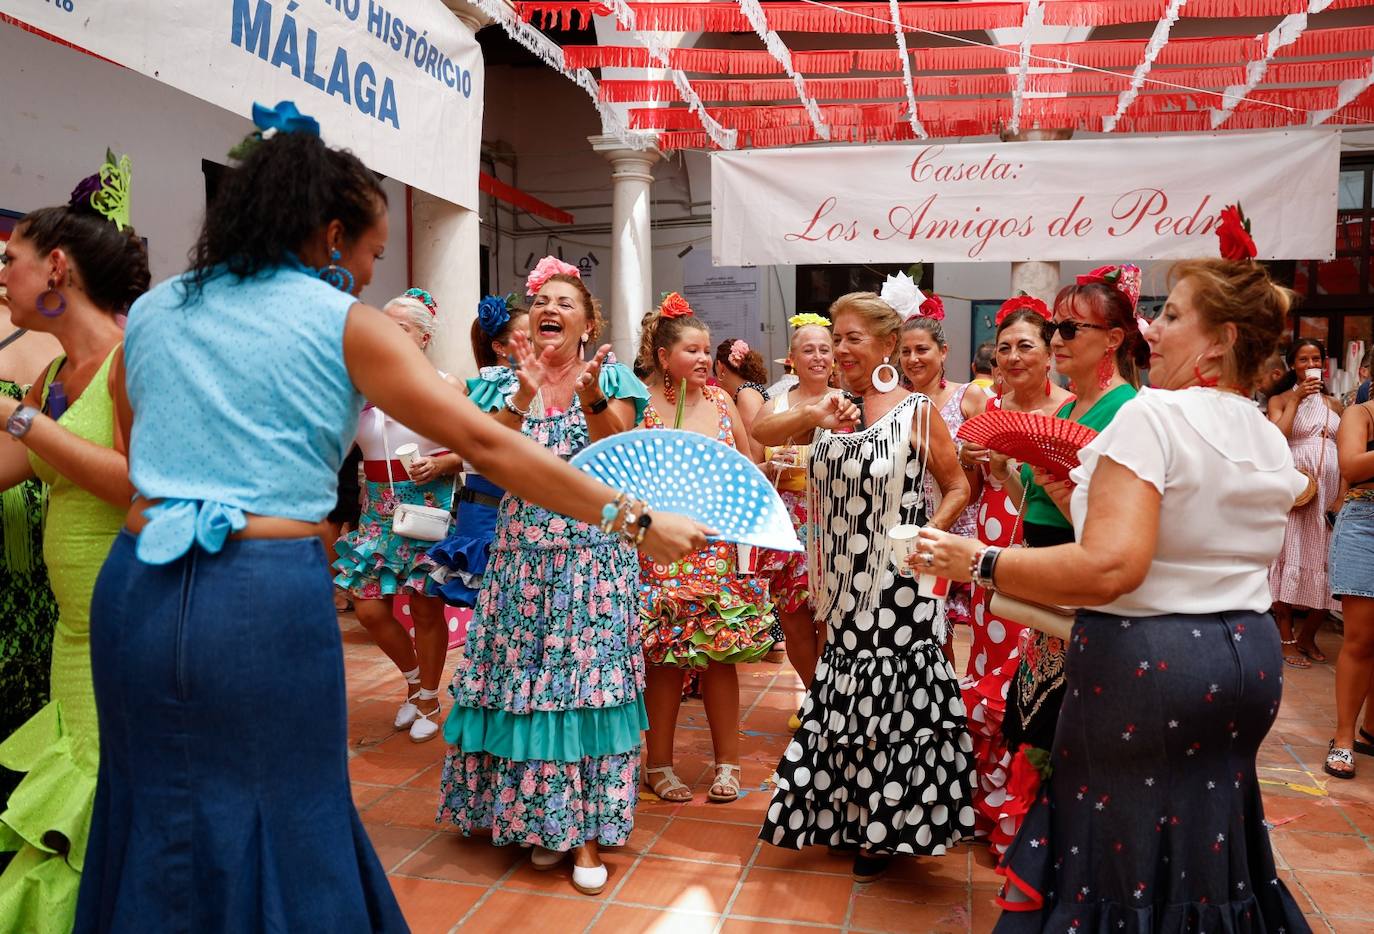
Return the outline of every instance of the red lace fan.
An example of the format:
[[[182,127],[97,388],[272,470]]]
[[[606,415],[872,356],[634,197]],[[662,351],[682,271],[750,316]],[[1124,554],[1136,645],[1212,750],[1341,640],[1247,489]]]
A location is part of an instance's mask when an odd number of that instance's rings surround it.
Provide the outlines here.
[[[996,409],[987,411],[968,420],[957,430],[957,438],[998,452],[1047,471],[1057,479],[1067,479],[1071,470],[1079,464],[1078,451],[1096,436],[1097,431],[1074,421],[1032,413]]]

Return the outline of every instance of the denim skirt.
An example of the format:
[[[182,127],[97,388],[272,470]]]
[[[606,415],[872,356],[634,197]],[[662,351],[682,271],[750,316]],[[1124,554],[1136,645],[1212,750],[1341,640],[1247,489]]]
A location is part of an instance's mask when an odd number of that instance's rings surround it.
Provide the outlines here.
[[[1329,578],[1332,595],[1336,597],[1351,596],[1374,598],[1374,500],[1356,499],[1345,503],[1337,518],[1329,553]]]
[[[96,585],[91,624],[92,665],[101,744],[98,782],[75,927],[79,932],[222,932],[281,931],[344,934],[409,930],[352,802],[347,765],[346,703],[341,643],[323,547],[319,539],[231,540],[214,556],[196,548],[172,563],[156,567],[137,560],[134,536],[125,531],[115,542]]]

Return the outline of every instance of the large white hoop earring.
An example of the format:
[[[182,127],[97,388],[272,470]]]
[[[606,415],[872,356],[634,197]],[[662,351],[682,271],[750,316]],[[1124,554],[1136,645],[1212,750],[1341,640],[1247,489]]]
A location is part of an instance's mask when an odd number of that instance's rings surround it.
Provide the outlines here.
[[[875,390],[882,393],[888,392],[896,388],[900,380],[900,373],[892,364],[885,362],[875,368],[871,376],[871,383]],[[883,375],[884,370],[890,371],[890,378]]]

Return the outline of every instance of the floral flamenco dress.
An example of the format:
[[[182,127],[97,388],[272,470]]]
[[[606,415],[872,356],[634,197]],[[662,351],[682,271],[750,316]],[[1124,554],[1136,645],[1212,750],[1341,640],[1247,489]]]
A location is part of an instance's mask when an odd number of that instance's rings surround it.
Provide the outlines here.
[[[712,661],[730,664],[752,662],[766,656],[774,641],[768,632],[776,620],[765,580],[738,574],[738,548],[732,543],[716,542],[670,565],[658,564],[645,557],[640,558],[640,612],[645,656],[651,664],[703,670]],[[708,386],[702,391],[718,412],[717,441],[734,448],[734,437],[723,388]],[[651,403],[643,416],[644,427],[653,430],[667,427]]]
[[[450,747],[441,776],[441,800],[436,821],[454,823],[463,834],[490,827],[495,845],[514,843],[564,852],[590,841],[611,847],[625,843],[632,828],[638,793],[641,733],[648,726],[643,702],[644,666],[636,620],[635,585],[638,574],[635,552],[620,538],[507,494],[501,503],[495,537],[462,657],[450,686],[454,701],[443,730]],[[577,396],[566,411],[525,416],[521,431],[563,458],[574,455],[589,443],[589,431]],[[600,385],[606,397],[633,401],[638,419],[649,392],[627,367],[610,363],[601,370]]]
[[[368,405],[360,415],[357,442],[362,451],[365,483],[361,513],[356,528],[336,541],[335,585],[359,600],[386,599],[408,591],[425,594],[435,563],[427,553],[431,543],[396,534],[391,526],[395,508],[404,503],[452,510],[456,495],[456,478],[441,476],[424,483],[411,481],[403,463],[394,459],[395,446],[415,442],[425,457],[446,453],[432,442],[419,437],[374,406]]]
[[[51,654],[58,609],[49,584],[48,573],[42,558],[44,489],[42,482],[35,478],[0,492],[0,743],[48,702]],[[21,776],[0,766],[0,811]],[[21,401],[27,389],[0,377],[0,394]],[[0,869],[8,861],[8,854],[0,853]]]
[[[72,930],[91,819],[99,761],[99,738],[91,670],[90,609],[97,576],[124,521],[125,511],[102,501],[57,472],[30,452],[29,461],[38,478],[50,485],[49,501],[43,547],[52,586],[59,608],[51,661],[51,701],[0,745],[0,765],[25,774],[0,815],[0,850],[18,851],[0,878],[0,930],[40,934]],[[57,421],[78,437],[106,447],[114,446],[114,405],[107,386],[113,351],[86,388]],[[57,373],[63,358],[58,359],[46,375],[44,399]]]

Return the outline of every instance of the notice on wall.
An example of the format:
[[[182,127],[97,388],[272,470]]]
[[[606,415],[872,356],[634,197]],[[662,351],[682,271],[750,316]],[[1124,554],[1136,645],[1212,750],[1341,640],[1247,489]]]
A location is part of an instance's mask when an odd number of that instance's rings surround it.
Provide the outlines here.
[[[169,3],[113,3],[108,0],[0,0],[0,20],[16,23],[105,58],[245,117],[255,101],[272,107],[282,100],[292,100],[301,112],[317,119],[327,143],[352,150],[372,169],[464,207],[476,209],[484,86],[482,57],[474,36],[440,0],[185,0]]]
[[[1030,142],[947,144],[938,141],[898,146],[811,147],[712,153],[712,253],[717,263],[738,265],[885,262],[996,262],[1037,260],[1149,260],[1218,256],[1215,228],[1221,209],[1238,201],[1250,220],[1261,259],[1322,259],[1334,256],[1340,146],[1338,130],[1316,129]]]
[[[712,265],[710,253],[699,248],[691,251],[683,260],[683,294],[698,317],[708,325],[714,344],[726,339],[742,339],[754,346],[760,344],[763,277],[757,267],[720,267]]]

